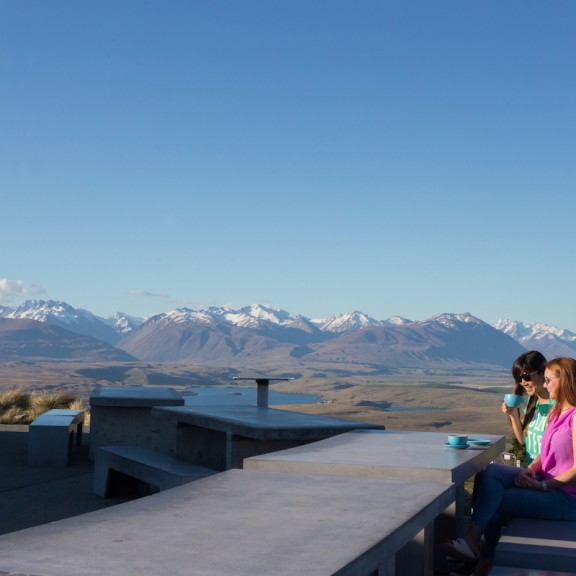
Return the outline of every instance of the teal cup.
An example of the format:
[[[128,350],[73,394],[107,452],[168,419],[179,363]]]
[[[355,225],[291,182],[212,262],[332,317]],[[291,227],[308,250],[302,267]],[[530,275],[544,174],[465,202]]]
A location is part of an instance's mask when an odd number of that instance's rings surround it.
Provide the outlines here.
[[[463,446],[467,445],[468,441],[468,436],[466,435],[449,435],[448,438],[448,443],[453,446]]]

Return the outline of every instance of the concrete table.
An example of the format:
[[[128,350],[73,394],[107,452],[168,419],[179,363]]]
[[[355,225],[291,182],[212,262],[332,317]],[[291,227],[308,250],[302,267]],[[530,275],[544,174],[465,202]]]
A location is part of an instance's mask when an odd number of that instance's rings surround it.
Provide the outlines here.
[[[384,427],[360,422],[262,407],[246,405],[225,406],[213,406],[155,407],[152,411],[152,417],[157,419],[155,427],[164,431],[164,436],[169,437],[168,427],[176,431],[175,445],[170,454],[184,460],[218,470],[226,470],[232,468],[241,468],[243,460],[247,457],[302,445],[356,429],[383,429]]]
[[[464,511],[466,496],[464,482],[499,456],[505,447],[505,437],[500,435],[469,434],[470,438],[482,438],[490,441],[489,446],[471,446],[465,450],[452,449],[444,446],[448,436],[444,433],[397,431],[357,430],[314,443],[270,454],[254,456],[244,460],[244,469],[251,470],[349,476],[377,478],[392,478],[408,481],[414,480],[455,483],[457,488],[456,500],[445,512],[436,525],[436,541],[464,533]],[[437,562],[437,568],[447,568]]]
[[[393,576],[395,572],[395,554],[454,499],[454,486],[449,484],[375,479],[230,470],[165,492],[76,517],[0,536],[0,574],[36,574],[44,576],[156,576],[163,573],[172,576],[292,576],[299,573],[308,576]]]
[[[151,418],[151,409],[155,406],[183,406],[185,401],[183,397],[176,393],[173,389],[161,387],[131,386],[96,386],[90,397],[91,414],[90,425],[90,455],[93,459],[95,449],[100,446],[120,444],[129,444],[156,449],[160,451],[164,448],[162,439],[157,430],[153,429]]]

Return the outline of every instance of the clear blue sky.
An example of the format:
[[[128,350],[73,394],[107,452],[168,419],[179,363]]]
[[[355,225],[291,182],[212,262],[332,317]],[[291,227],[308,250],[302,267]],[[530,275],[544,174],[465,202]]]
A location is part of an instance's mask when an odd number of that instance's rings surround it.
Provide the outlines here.
[[[469,312],[490,323],[503,317],[576,329],[575,207],[576,203],[576,3],[572,0],[359,0],[0,0],[0,304],[16,305],[31,297],[60,300],[104,316],[120,310],[139,317],[184,306],[264,304],[317,318],[360,309],[380,320],[396,314],[418,321],[442,312]]]

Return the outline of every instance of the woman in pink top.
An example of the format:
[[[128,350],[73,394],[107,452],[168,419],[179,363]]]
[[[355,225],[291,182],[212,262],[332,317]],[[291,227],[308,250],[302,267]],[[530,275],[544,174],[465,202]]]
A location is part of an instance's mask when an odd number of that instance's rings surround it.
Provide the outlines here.
[[[470,528],[464,537],[452,540],[444,546],[449,556],[468,562],[481,561],[474,575],[479,576],[488,574],[493,564],[494,552],[500,536],[501,515],[538,518],[553,520],[576,520],[576,360],[569,358],[555,358],[547,363],[544,372],[544,384],[556,405],[552,408],[542,442],[541,453],[527,468],[517,468],[492,463],[482,472],[476,476],[472,501],[473,509]]]

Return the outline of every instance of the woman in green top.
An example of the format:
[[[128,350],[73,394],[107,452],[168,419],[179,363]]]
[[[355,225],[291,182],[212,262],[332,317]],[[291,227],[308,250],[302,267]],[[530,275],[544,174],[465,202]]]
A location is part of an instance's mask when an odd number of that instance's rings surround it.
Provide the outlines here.
[[[507,414],[515,436],[520,443],[526,445],[526,465],[530,463],[539,455],[542,438],[548,419],[548,414],[555,402],[549,398],[548,390],[544,387],[544,367],[547,359],[538,351],[529,351],[516,359],[512,368],[512,372],[515,382],[513,393],[521,396],[525,392],[530,397],[522,416],[519,408],[510,408],[503,403],[502,408],[503,412]]]

